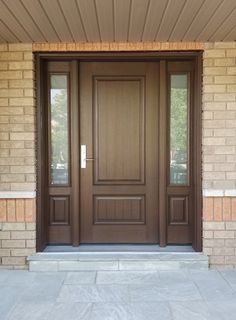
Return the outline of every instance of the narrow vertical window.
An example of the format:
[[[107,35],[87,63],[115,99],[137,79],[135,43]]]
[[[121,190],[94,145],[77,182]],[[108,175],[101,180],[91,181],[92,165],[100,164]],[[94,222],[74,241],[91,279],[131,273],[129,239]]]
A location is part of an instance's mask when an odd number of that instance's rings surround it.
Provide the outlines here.
[[[50,177],[50,183],[53,185],[67,185],[69,182],[69,174],[68,169],[69,161],[68,138],[69,138],[68,131],[68,79],[67,75],[60,74],[56,75],[50,75],[50,146],[51,144],[50,151],[51,159],[50,168],[51,172]]]
[[[170,77],[170,184],[179,185],[187,185],[189,182],[189,116],[189,106],[188,98],[189,94],[188,89],[188,74],[172,74]]]

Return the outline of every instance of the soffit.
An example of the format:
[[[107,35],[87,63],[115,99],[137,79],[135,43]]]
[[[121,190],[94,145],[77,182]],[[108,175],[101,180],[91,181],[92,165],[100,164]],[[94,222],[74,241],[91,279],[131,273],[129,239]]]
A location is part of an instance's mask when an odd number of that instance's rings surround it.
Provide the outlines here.
[[[236,41],[236,0],[230,0],[0,0],[0,43],[31,42],[151,42],[181,41],[185,42],[192,41],[200,42],[215,41]]]

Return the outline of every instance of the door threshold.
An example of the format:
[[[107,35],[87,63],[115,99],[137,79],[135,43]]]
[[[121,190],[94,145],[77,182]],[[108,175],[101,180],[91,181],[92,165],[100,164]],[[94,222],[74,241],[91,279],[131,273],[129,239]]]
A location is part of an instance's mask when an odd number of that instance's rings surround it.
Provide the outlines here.
[[[76,252],[80,253],[81,252],[92,252],[100,253],[108,252],[110,253],[115,252],[122,252],[146,253],[151,252],[149,253],[160,252],[184,252],[182,253],[191,252],[195,252],[191,245],[169,245],[165,247],[161,247],[155,244],[82,244],[76,247],[69,245],[51,245],[47,246],[43,252],[54,253]]]

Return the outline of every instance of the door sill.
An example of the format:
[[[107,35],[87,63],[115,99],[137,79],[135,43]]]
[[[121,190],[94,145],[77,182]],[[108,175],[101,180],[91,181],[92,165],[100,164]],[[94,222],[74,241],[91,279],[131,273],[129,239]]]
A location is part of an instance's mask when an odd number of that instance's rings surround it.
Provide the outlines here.
[[[145,253],[152,252],[150,253],[159,252],[184,252],[182,253],[191,252],[195,252],[191,245],[169,245],[165,247],[161,247],[155,244],[117,244],[81,244],[79,247],[75,247],[68,245],[50,245],[45,248],[44,252],[53,253],[77,252],[91,252],[102,253],[107,252],[111,253],[113,252],[128,253]]]

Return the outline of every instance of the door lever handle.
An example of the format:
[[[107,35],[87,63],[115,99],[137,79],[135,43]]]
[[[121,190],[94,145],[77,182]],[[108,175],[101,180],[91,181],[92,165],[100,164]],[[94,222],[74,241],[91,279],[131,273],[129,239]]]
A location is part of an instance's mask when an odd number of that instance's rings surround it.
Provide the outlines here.
[[[86,145],[81,145],[81,168],[86,168],[86,162],[89,161],[93,161],[96,159],[92,158],[87,158],[86,155],[87,154],[86,150],[86,148],[87,150]]]

